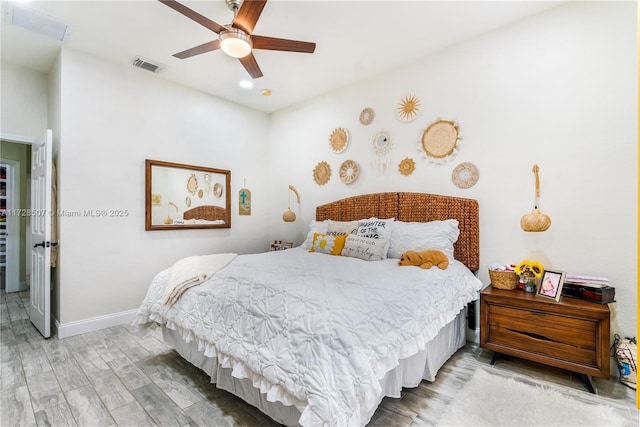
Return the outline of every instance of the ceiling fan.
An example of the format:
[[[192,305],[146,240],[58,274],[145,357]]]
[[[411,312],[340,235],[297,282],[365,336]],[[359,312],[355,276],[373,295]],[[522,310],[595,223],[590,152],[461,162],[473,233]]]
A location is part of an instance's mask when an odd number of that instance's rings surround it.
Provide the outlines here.
[[[225,0],[228,6],[234,12],[234,19],[230,25],[221,25],[209,19],[195,11],[174,0],[158,0],[162,3],[219,35],[217,39],[172,55],[182,60],[183,59],[220,49],[229,55],[238,58],[241,63],[253,79],[264,76],[252,52],[253,49],[270,50],[309,53],[314,53],[316,43],[268,37],[252,34],[255,26],[268,0]]]

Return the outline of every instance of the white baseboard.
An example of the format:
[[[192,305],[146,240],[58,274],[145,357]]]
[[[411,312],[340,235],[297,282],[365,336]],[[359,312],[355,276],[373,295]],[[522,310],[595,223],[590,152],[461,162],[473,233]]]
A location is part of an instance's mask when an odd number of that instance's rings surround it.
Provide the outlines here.
[[[60,324],[57,319],[54,319],[54,325],[59,339],[65,338],[99,330],[123,324],[132,323],[137,315],[138,310],[136,309],[126,311],[103,316],[96,317],[68,323]]]

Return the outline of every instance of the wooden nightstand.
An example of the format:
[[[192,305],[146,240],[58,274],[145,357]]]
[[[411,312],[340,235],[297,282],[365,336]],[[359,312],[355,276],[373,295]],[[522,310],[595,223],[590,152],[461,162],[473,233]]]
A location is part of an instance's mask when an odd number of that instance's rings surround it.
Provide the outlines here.
[[[494,364],[499,354],[510,355],[579,373],[590,392],[595,393],[589,377],[609,378],[610,362],[609,354],[610,342],[610,311],[607,304],[599,304],[561,296],[560,303],[519,290],[501,290],[489,286],[480,292],[480,346],[496,352],[490,364]]]

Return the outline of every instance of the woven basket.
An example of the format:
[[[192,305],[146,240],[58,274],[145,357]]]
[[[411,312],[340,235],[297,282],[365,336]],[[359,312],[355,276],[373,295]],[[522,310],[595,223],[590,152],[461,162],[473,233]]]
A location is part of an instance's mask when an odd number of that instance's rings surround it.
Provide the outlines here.
[[[511,290],[516,289],[518,282],[518,275],[511,271],[497,271],[489,270],[489,276],[493,287],[498,289]]]

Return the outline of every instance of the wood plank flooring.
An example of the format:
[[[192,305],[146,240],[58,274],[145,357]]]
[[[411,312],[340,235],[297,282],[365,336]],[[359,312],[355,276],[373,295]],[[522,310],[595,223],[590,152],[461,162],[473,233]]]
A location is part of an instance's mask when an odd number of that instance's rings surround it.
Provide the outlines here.
[[[28,317],[29,292],[2,294],[0,304],[0,426],[7,426],[216,426],[279,426],[275,422],[241,400],[209,383],[207,375],[184,360],[173,350],[163,343],[159,329],[140,337],[127,324],[60,340],[55,337],[45,340],[31,324]],[[371,421],[370,426],[434,426],[453,398],[464,386],[479,366],[488,368],[492,354],[469,342],[444,365],[434,383],[423,381],[417,388],[405,390],[399,399],[385,398]],[[590,395],[584,388],[578,376],[565,371],[506,357],[497,362],[491,369],[503,375],[521,375],[561,387],[565,393],[587,402],[607,403],[629,419],[630,425],[639,425],[638,412],[635,406],[635,392],[614,380],[593,379],[599,396]]]

